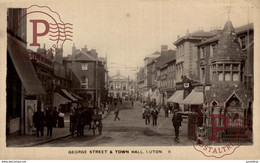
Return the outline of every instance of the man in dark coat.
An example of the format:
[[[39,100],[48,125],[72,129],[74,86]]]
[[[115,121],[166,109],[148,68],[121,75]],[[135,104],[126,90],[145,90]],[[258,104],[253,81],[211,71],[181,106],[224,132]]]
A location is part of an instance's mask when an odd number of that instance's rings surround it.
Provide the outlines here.
[[[116,121],[116,119],[120,120],[119,116],[118,118],[119,112],[119,110],[117,106],[115,109],[114,115],[115,113],[115,115],[114,121]]]
[[[46,112],[46,116],[45,120],[46,118],[46,123],[45,123],[47,127],[47,136],[52,136],[52,130],[54,122],[54,120],[51,110],[47,110]]]
[[[173,140],[177,141],[180,139],[178,138],[179,136],[179,128],[181,125],[182,120],[182,116],[178,113],[179,109],[174,109],[174,113],[172,118],[172,122],[175,130],[175,139]]]
[[[58,114],[57,107],[55,106],[52,112],[53,118],[53,127],[56,127],[57,126]]]
[[[41,134],[41,136],[43,136],[44,122],[45,119],[44,114],[41,110],[41,107],[39,106],[38,105],[37,112],[35,112],[33,117],[33,121],[35,125],[37,133],[37,137],[39,137],[39,131]]]
[[[147,104],[145,111],[144,112],[145,118],[145,122],[146,126],[148,124],[150,124],[150,110],[148,105]]]
[[[151,113],[153,120],[153,126],[157,126],[157,123],[158,113],[157,109],[153,108],[152,112]]]

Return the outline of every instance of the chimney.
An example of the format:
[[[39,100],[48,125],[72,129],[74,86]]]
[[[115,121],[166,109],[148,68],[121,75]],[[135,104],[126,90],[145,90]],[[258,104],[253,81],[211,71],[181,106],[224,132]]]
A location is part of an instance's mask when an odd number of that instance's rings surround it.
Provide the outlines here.
[[[76,53],[76,50],[75,43],[73,43],[72,51],[72,55]]]
[[[57,61],[61,66],[63,63],[63,50],[61,48],[57,48],[55,52],[55,61]]]
[[[86,44],[84,48],[82,48],[82,51],[87,53],[88,49],[87,50],[87,46]]]
[[[161,52],[169,50],[168,49],[168,45],[161,45]]]
[[[91,49],[91,56],[95,57],[96,59],[97,57],[96,49]]]

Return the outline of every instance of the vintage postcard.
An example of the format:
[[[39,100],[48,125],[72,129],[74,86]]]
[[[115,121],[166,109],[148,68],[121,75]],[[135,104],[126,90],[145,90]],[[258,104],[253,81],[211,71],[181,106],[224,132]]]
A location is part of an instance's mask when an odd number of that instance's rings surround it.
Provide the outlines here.
[[[260,159],[259,144],[259,81],[258,63],[259,59],[259,27],[260,1],[232,0],[203,0],[199,1],[187,0],[137,0],[63,1],[59,0],[49,1],[23,1],[0,2],[0,8],[1,94],[1,140],[0,160],[57,159],[75,160],[100,159],[179,159],[218,159],[222,160],[237,159],[256,160]]]

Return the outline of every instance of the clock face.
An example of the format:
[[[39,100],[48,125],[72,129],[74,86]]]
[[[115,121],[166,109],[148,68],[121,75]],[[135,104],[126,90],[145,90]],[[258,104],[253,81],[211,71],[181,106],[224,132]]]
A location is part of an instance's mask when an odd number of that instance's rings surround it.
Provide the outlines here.
[[[184,83],[184,88],[188,88],[189,87],[189,83]]]

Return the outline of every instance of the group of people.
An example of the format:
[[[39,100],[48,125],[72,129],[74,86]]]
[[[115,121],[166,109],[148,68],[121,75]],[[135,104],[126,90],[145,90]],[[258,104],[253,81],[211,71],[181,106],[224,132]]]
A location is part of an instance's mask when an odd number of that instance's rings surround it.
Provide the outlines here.
[[[59,109],[59,112],[58,112],[56,107],[53,108],[55,109],[48,109],[47,107],[45,114],[41,109],[41,107],[38,107],[36,112],[34,113],[33,118],[33,122],[36,129],[36,133],[38,138],[41,134],[41,138],[44,134],[44,128],[46,125],[47,129],[47,136],[52,136],[52,131],[53,127],[56,127],[58,123],[58,127],[64,127],[64,113],[62,113]]]
[[[152,117],[152,122],[153,126],[157,126],[157,121],[159,112],[155,106],[150,106],[146,104],[143,107],[143,113],[142,118],[145,119],[145,125],[150,124],[150,117]],[[183,119],[182,118],[181,113],[180,115],[179,110],[176,106],[176,108],[172,109],[173,110],[172,123],[174,128],[175,136],[174,141],[178,142],[179,140],[179,129],[181,125]],[[170,116],[168,114],[169,108],[167,108],[165,112],[165,113],[168,112],[165,115],[166,118]]]
[[[157,126],[157,120],[159,112],[158,111],[156,107],[152,107],[152,108],[151,110],[149,105],[145,105],[143,109],[143,119],[145,119],[145,124],[147,124],[145,125],[150,124],[150,117],[152,117],[152,122],[153,126]]]

